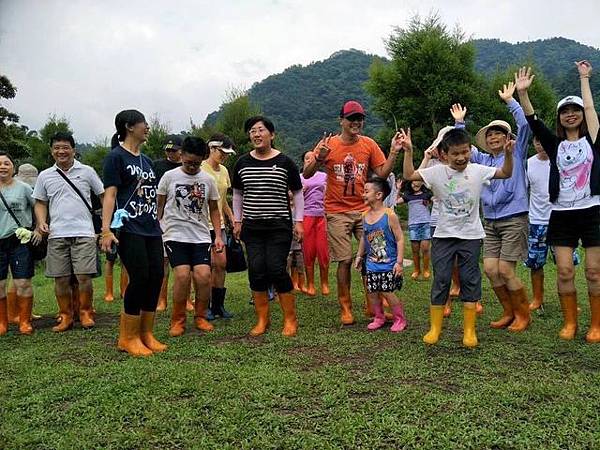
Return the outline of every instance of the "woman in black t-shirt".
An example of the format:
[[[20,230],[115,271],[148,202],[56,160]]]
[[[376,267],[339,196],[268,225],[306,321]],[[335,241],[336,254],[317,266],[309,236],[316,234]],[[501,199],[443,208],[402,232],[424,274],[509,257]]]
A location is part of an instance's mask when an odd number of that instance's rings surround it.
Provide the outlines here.
[[[287,270],[287,259],[293,236],[301,243],[303,235],[303,215],[304,205],[301,182],[298,169],[291,159],[272,147],[274,136],[274,125],[270,120],[261,116],[255,116],[245,121],[245,132],[249,134],[254,150],[238,159],[233,170],[232,186],[233,188],[234,236],[244,241],[248,257],[249,279],[254,301],[257,318],[257,324],[249,333],[254,336],[262,335],[269,326],[269,304],[267,292],[270,285],[274,285],[279,297],[284,317],[283,335],[292,336],[296,335],[298,325],[295,310],[295,297],[292,291],[292,283]],[[287,191],[292,191],[294,204],[293,218]]]
[[[112,150],[104,160],[104,178],[105,192],[103,210],[102,249],[108,252],[117,243],[119,255],[129,275],[130,281],[124,295],[124,311],[121,318],[118,348],[135,356],[146,356],[166,350],[166,346],[158,341],[153,335],[154,318],[163,276],[163,247],[160,228],[157,216],[157,179],[150,159],[141,153],[140,146],[147,139],[149,127],[142,113],[135,110],[127,110],[119,112],[115,119],[116,132],[111,141]],[[118,227],[118,239],[110,229]],[[122,218],[122,226],[116,223]]]

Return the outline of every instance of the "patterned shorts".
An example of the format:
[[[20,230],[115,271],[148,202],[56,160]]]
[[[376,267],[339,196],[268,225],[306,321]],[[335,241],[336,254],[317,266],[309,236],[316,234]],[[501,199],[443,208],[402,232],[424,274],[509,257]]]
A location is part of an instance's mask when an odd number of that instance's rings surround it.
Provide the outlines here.
[[[552,247],[548,245],[546,239],[547,237],[548,225],[538,224],[529,224],[528,243],[528,255],[524,265],[533,270],[540,270],[546,263],[549,249],[555,261]],[[574,265],[578,265],[580,262],[580,257],[577,249],[574,249],[573,254],[573,261]]]
[[[409,233],[409,237],[410,241],[416,241],[431,240],[431,228],[429,223],[422,223],[420,224],[414,224],[408,226]]]
[[[373,272],[367,271],[367,291],[371,293],[374,292],[393,292],[401,289],[403,282],[403,278],[394,276],[393,271],[385,272]]]

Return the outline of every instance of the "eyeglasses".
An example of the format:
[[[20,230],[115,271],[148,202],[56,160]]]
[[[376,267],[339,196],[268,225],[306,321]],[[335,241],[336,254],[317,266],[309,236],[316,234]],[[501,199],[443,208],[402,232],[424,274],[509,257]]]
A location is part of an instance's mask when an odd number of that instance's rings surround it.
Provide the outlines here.
[[[345,119],[351,122],[360,122],[364,121],[364,116],[360,114],[354,114],[347,117]]]

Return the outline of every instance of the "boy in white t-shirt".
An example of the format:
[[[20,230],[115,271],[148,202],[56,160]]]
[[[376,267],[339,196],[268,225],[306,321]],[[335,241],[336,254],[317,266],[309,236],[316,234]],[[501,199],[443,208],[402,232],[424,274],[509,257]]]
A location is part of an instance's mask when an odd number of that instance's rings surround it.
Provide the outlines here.
[[[422,338],[426,344],[434,344],[438,342],[442,327],[444,306],[450,290],[453,263],[457,258],[460,277],[460,297],[464,304],[464,327],[463,346],[474,347],[478,344],[476,332],[476,305],[481,297],[481,274],[479,263],[481,240],[485,235],[479,214],[480,193],[485,183],[494,178],[509,178],[512,173],[512,150],[515,142],[509,139],[505,146],[505,159],[502,168],[491,167],[470,163],[471,141],[469,134],[462,129],[454,129],[447,132],[439,146],[448,164],[422,169],[414,170],[410,130],[406,133],[402,130],[399,135],[404,151],[403,177],[409,181],[423,181],[438,199],[440,207],[438,223],[433,237],[432,258],[434,277],[431,294],[430,320],[431,324],[430,331]]]
[[[544,267],[550,247],[547,243],[547,237],[548,225],[552,208],[549,198],[549,188],[550,160],[540,142],[538,137],[534,136],[533,141],[536,154],[528,159],[526,173],[529,190],[529,219],[528,242],[528,257],[524,264],[531,270],[531,279],[533,295],[532,302],[528,308],[533,311],[543,307],[544,284]],[[576,266],[580,262],[578,252],[574,248],[573,255],[573,262]]]
[[[173,309],[170,330],[170,336],[180,336],[185,332],[186,304],[190,287],[190,278],[193,278],[196,296],[195,307],[195,323],[197,328],[203,331],[211,331],[214,327],[205,319],[210,293],[211,263],[210,253],[211,241],[209,217],[214,229],[219,230],[221,226],[218,205],[219,196],[215,180],[211,175],[201,171],[200,165],[207,155],[207,147],[202,139],[194,137],[186,137],[182,145],[181,166],[166,172],[161,179],[158,188],[158,214],[163,230],[163,241],[170,264],[174,271],[173,300]],[[224,247],[221,235],[217,234],[214,241],[215,252],[222,252]]]

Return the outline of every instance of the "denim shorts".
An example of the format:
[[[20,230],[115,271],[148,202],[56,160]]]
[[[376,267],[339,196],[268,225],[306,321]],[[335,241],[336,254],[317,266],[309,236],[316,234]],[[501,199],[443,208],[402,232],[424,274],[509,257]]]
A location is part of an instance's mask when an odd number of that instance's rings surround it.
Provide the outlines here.
[[[431,227],[429,223],[422,223],[418,224],[408,225],[409,237],[410,241],[416,241],[431,240]]]
[[[28,244],[21,244],[15,235],[4,239],[0,248],[0,280],[5,280],[8,275],[8,268],[10,268],[13,279],[29,279],[33,277],[34,273],[34,264]]]
[[[547,242],[547,237],[548,225],[540,224],[529,224],[528,243],[528,255],[524,265],[533,270],[539,270],[545,266],[549,249],[553,255],[553,249]],[[580,257],[577,249],[573,249],[573,261],[574,265],[578,265],[580,262]]]

